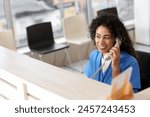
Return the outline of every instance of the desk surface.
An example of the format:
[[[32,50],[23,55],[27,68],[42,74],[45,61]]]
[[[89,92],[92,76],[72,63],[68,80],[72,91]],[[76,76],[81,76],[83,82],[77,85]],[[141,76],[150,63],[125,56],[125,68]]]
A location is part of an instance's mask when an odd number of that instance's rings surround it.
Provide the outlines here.
[[[106,99],[106,97],[110,94],[111,86],[84,77],[84,75],[73,73],[46,63],[40,61],[32,58],[26,55],[19,54],[14,51],[1,47],[0,48],[0,68],[17,76],[24,80],[24,81],[32,83],[48,91],[53,93],[66,99],[93,99],[91,100],[100,99]],[[147,89],[136,94],[134,99],[150,99],[150,88]]]
[[[105,99],[106,96],[108,96],[110,90],[110,86],[107,85],[84,77],[84,75],[82,75],[70,72],[54,66],[32,58],[26,55],[19,54],[6,48],[0,47],[0,56],[1,54],[0,61],[0,68],[17,76],[28,82],[32,83],[45,89],[46,90],[58,95],[64,98],[69,99]]]
[[[150,100],[150,87],[146,89],[142,91],[141,91],[135,95],[134,100],[144,100],[142,99],[146,100]]]

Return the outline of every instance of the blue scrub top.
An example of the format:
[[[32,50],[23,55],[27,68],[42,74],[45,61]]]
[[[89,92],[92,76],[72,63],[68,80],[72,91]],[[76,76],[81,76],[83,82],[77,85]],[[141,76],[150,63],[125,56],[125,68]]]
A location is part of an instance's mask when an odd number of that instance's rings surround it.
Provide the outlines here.
[[[133,69],[131,76],[130,81],[132,85],[134,92],[139,92],[137,91],[141,88],[140,75],[139,66],[137,60],[132,56],[125,52],[122,52],[121,50],[120,57],[120,71],[122,72],[126,70],[127,68],[132,67]],[[89,60],[85,68],[84,72],[86,75],[86,76],[90,78],[99,68],[101,65],[102,53],[101,53],[97,50],[95,50],[91,52]],[[94,79],[101,82],[108,84],[111,84],[112,78],[112,69],[111,64],[110,64],[106,71],[102,72],[102,70],[96,75]]]

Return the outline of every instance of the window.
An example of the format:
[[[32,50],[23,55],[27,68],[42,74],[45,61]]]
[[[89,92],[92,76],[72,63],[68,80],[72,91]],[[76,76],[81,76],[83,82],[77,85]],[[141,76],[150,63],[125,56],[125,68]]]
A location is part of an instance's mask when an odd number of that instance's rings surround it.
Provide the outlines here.
[[[25,1],[17,0],[12,0],[11,3],[11,8],[13,19],[13,24],[15,35],[16,42],[16,46],[19,47],[25,46],[27,45],[26,28],[28,26],[36,23],[45,22],[51,21],[53,29],[54,37],[55,38],[62,36],[63,36],[62,23],[62,18],[78,12],[81,12],[82,9],[81,8],[84,4],[85,6],[85,0],[76,0],[78,1],[72,0],[23,0]]]
[[[134,18],[134,9],[133,4],[134,6],[134,1],[132,0],[116,0],[116,4],[118,13],[121,20],[124,21],[130,20]]]
[[[38,23],[42,22],[46,22],[51,21],[52,23],[54,35],[55,38],[63,34],[62,33],[60,18],[61,20],[60,10],[56,7],[54,6],[52,1],[48,0],[23,0],[25,1],[17,0],[12,0],[11,3],[11,8],[13,19],[13,25],[15,34],[16,44],[17,47],[25,46],[27,45],[26,28],[27,26]]]
[[[93,16],[95,17],[97,15],[97,11],[99,11],[99,10],[107,8],[117,6],[115,4],[115,0],[92,0],[92,4]]]

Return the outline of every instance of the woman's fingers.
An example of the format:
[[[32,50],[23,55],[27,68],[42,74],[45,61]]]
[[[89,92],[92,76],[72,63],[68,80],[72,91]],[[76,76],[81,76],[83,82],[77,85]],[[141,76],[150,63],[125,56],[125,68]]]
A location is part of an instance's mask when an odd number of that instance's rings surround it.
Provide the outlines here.
[[[110,51],[110,57],[114,59],[116,58],[120,58],[120,48],[116,47],[113,47]]]

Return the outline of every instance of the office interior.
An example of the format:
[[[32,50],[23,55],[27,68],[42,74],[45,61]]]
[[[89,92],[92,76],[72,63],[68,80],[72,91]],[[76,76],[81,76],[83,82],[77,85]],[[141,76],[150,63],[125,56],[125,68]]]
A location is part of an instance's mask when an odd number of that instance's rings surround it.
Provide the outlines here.
[[[97,12],[104,9],[115,8],[118,16],[125,26],[134,45],[135,50],[139,56],[139,59],[141,66],[142,77],[144,77],[142,81],[143,87],[139,93],[135,94],[135,99],[150,99],[150,78],[149,80],[150,75],[148,70],[150,65],[150,20],[149,9],[150,4],[148,0],[139,1],[135,0],[27,0],[23,1],[17,0],[0,0],[0,46],[1,44],[0,51],[2,56],[1,59],[0,72],[1,70],[0,80],[1,88],[0,99],[70,99],[104,99],[108,96],[111,89],[110,87],[104,84],[96,82],[92,80],[86,78],[83,71],[86,64],[88,60],[90,52],[96,48],[91,41],[88,36],[88,27],[91,22],[93,18],[97,16]],[[56,51],[42,54],[37,52],[32,52],[29,46],[27,32],[27,27],[37,24],[43,23],[46,22],[51,22],[53,35],[55,43],[58,44],[66,43],[70,46]],[[76,25],[79,23],[84,24],[85,22],[86,31],[81,30],[80,28],[74,32],[79,33],[79,34],[76,41],[69,40],[68,37],[75,38],[73,32],[64,28],[66,28],[64,23],[67,18],[74,16],[78,16],[81,15],[84,17],[84,22],[75,20],[76,21],[71,20],[72,24],[66,23],[67,26]],[[83,39],[83,41],[80,41],[79,37]],[[67,38],[68,32],[65,31],[69,31],[69,35]],[[90,85],[93,88],[89,88]]]

